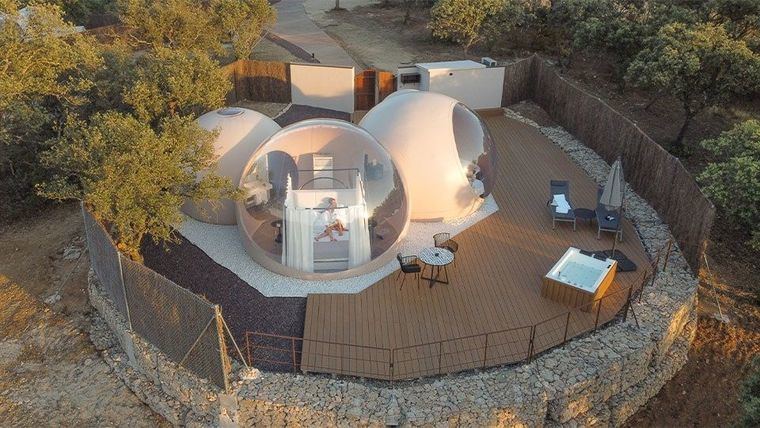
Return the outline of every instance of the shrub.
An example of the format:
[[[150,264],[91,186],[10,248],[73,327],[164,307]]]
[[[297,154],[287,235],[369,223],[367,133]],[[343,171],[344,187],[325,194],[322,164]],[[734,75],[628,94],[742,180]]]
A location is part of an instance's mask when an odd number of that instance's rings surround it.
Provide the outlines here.
[[[735,223],[746,228],[752,236],[749,245],[756,250],[760,250],[760,120],[748,120],[723,133],[717,138],[703,141],[701,145],[715,157],[715,161],[710,163],[698,178],[704,190],[718,207]]]
[[[172,240],[173,226],[181,222],[180,207],[186,198],[194,200],[218,199],[222,197],[237,197],[237,193],[228,179],[213,174],[214,159],[213,142],[216,134],[202,129],[192,118],[172,117],[161,120],[158,132],[132,116],[121,112],[96,113],[89,123],[71,119],[49,152],[44,153],[42,160],[55,174],[38,188],[42,195],[54,199],[78,199],[83,201],[98,219],[108,224],[119,248],[134,259],[140,260],[139,249],[143,238],[149,234],[156,240]],[[199,180],[195,179],[199,172],[211,170]]]
[[[439,0],[431,10],[431,19],[429,26],[433,37],[443,40],[451,41],[462,46],[465,56],[471,47],[483,38],[482,26],[486,19],[495,15],[501,11],[504,5],[504,0]]]
[[[744,412],[739,426],[748,427],[755,427],[760,426],[760,357],[755,357],[751,363],[749,374],[743,383],[740,399]]]

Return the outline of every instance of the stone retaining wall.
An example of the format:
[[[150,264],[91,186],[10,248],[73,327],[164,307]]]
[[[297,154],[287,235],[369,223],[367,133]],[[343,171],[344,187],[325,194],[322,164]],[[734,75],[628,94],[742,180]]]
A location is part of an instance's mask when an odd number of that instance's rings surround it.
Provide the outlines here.
[[[207,426],[338,425],[346,426],[493,425],[540,427],[571,426],[619,426],[654,395],[684,364],[696,330],[696,293],[698,284],[677,247],[668,264],[668,271],[659,273],[653,286],[644,289],[641,301],[631,304],[636,316],[612,324],[591,335],[575,339],[536,358],[530,363],[398,384],[392,388],[375,383],[341,379],[326,376],[262,373],[252,369],[237,368],[228,394],[170,361],[155,348],[129,330],[121,316],[100,290],[96,276],[90,275],[90,300],[104,321],[96,321],[91,337],[113,369],[140,398],[175,425]],[[668,229],[643,199],[629,191],[626,196],[626,216],[633,221],[646,250],[652,255],[670,238]],[[539,128],[597,181],[604,180],[608,166],[596,155],[560,128]],[[528,122],[511,111],[507,115]]]

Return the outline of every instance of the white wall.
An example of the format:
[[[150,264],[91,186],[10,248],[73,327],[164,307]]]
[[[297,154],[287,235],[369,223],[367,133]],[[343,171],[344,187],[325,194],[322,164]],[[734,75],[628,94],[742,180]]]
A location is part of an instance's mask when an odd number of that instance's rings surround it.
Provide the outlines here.
[[[324,108],[351,113],[354,113],[354,79],[355,73],[353,67],[330,66],[311,64],[291,64],[290,67],[292,103]]]
[[[426,78],[427,70],[422,70],[422,81],[428,85],[421,85],[421,89],[441,93],[456,99],[473,109],[501,108],[504,76],[505,71],[504,67],[492,67],[488,68],[457,70],[430,70],[429,83]]]

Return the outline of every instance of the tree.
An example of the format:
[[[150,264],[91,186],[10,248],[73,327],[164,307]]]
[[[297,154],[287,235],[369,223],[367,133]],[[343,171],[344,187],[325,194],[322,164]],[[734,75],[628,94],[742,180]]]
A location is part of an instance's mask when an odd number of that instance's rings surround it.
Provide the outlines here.
[[[199,114],[223,106],[226,95],[231,90],[231,84],[217,63],[202,52],[175,50],[159,47],[143,56],[139,61],[135,72],[136,77],[131,86],[124,91],[124,101],[133,108],[139,118],[144,121],[153,122],[168,116]]]
[[[25,26],[18,25],[18,3],[5,0],[1,5],[4,17],[0,22],[0,207],[0,217],[11,217],[21,213],[23,208],[40,203],[33,189],[33,184],[44,177],[45,169],[40,166],[36,156],[45,148],[44,142],[54,134],[68,113],[80,108],[87,103],[86,92],[92,87],[91,74],[103,65],[91,39],[76,32],[73,26],[64,19],[62,10],[57,6],[40,3],[29,6],[30,12]]]
[[[728,101],[735,96],[749,93],[760,88],[760,57],[749,49],[744,41],[731,39],[723,27],[710,24],[702,24],[692,27],[678,23],[665,25],[656,35],[648,40],[644,49],[635,57],[626,73],[626,79],[639,87],[660,91],[671,95],[679,100],[684,110],[684,120],[672,147],[674,151],[682,153],[684,149],[683,140],[689,125],[694,117],[706,108]]]
[[[748,229],[752,236],[749,245],[760,251],[760,120],[749,120],[734,126],[731,130],[724,132],[717,138],[703,141],[702,146],[715,158],[698,177],[706,193],[731,221]]]
[[[432,33],[433,37],[454,42],[462,46],[466,56],[471,47],[483,38],[482,25],[486,19],[498,13],[504,5],[504,0],[439,0],[431,10],[431,20],[428,27]]]
[[[235,55],[237,59],[248,59],[253,49],[261,38],[264,31],[272,26],[276,20],[276,11],[267,0],[216,0],[212,5],[221,27],[231,41]]]
[[[732,38],[739,39],[744,39],[751,46],[757,49],[760,42],[760,2],[756,0],[710,0],[706,5],[708,15],[707,19],[711,22],[724,25]]]
[[[743,379],[740,396],[740,402],[743,409],[743,414],[737,426],[747,428],[760,426],[760,357],[756,356],[749,363],[747,378]]]
[[[190,50],[201,51],[211,54],[224,54],[224,43],[228,41],[232,43],[237,58],[248,58],[251,51],[260,38],[263,31],[274,23],[276,16],[274,8],[265,0],[119,0],[120,20],[128,29],[133,44],[139,48],[149,47],[155,49],[163,47],[179,50]]]
[[[95,114],[89,123],[79,120],[71,120],[48,152],[43,155],[42,161],[56,173],[38,188],[42,195],[55,199],[78,199],[83,201],[98,219],[106,224],[115,240],[119,249],[134,259],[140,260],[139,249],[144,237],[149,234],[156,240],[173,240],[173,226],[183,221],[179,209],[186,197],[197,201],[225,197],[236,198],[237,194],[230,182],[213,173],[214,161],[213,143],[216,134],[202,129],[192,118],[180,116],[162,119],[157,131],[134,117],[123,113],[109,112]],[[200,179],[196,179],[197,172],[211,170]]]
[[[219,54],[223,53],[220,36],[221,31],[214,21],[215,16],[208,8],[203,0],[118,0],[120,19],[129,31],[129,36],[135,46],[139,48],[149,47],[154,49],[164,47],[180,50],[196,50]]]
[[[560,37],[571,40],[568,51],[571,56],[574,51],[590,51],[608,53],[614,60],[616,75],[620,83],[624,83],[623,77],[631,61],[642,50],[644,40],[654,35],[664,26],[673,22],[696,23],[698,19],[695,12],[687,7],[669,0],[651,0],[639,1],[617,0],[563,0],[551,11],[550,18]]]
[[[481,32],[489,50],[500,40],[517,28],[528,24],[536,18],[534,6],[529,0],[504,0],[503,5],[492,15],[485,18],[481,26]]]

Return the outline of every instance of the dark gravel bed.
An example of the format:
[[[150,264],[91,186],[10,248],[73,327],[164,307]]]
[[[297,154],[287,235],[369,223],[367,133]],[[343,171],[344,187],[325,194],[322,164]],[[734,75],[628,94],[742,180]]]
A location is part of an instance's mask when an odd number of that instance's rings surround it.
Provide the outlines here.
[[[273,120],[283,127],[302,120],[318,118],[332,118],[350,121],[351,115],[348,113],[327,109],[302,105],[292,104],[289,109]]]
[[[205,297],[210,301],[221,306],[223,315],[239,346],[245,355],[245,332],[250,331],[297,337],[303,337],[306,302],[306,298],[272,298],[266,297],[227,269],[213,261],[207,254],[182,237],[178,244],[154,245],[149,238],[142,249],[145,265],[183,287]],[[270,346],[290,348],[290,341],[279,340],[283,343],[269,343]],[[261,368],[290,370],[290,367],[270,367],[260,364],[255,365]],[[282,357],[271,357],[277,359]]]

